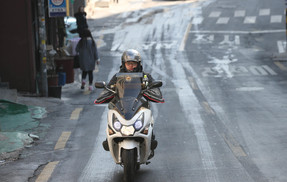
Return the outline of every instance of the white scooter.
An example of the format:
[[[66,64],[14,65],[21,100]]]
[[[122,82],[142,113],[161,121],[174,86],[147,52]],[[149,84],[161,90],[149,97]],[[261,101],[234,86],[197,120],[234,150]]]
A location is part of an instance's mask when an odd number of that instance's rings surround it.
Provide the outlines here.
[[[120,164],[124,169],[124,178],[126,182],[133,182],[135,177],[135,172],[139,169],[141,164],[149,164],[148,160],[152,158],[154,154],[153,151],[156,148],[157,144],[156,140],[153,140],[153,131],[154,121],[148,100],[148,97],[144,97],[143,93],[145,89],[157,88],[162,86],[162,81],[156,81],[152,83],[148,87],[142,82],[143,78],[143,73],[117,73],[117,81],[115,85],[113,85],[113,89],[108,88],[104,82],[99,82],[95,83],[95,88],[104,88],[113,94],[114,98],[109,103],[108,120],[108,124],[106,132],[108,140],[103,142],[104,149],[110,152],[116,164]]]

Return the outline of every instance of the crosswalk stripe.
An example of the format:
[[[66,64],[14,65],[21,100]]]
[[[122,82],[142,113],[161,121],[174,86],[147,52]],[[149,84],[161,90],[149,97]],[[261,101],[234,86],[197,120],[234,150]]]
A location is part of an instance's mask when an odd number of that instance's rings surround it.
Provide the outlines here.
[[[259,14],[259,16],[266,16],[270,15],[270,9],[260,9]]]
[[[228,23],[230,18],[226,17],[222,17],[218,19],[216,23],[217,24],[227,24]]]
[[[236,12],[235,10],[234,17],[244,17],[246,12],[244,11],[246,10],[237,10]]]
[[[217,18],[218,17],[221,15],[221,12],[217,11],[214,11],[210,13],[209,17]]]
[[[246,16],[246,10],[236,10],[235,9],[233,18],[244,17],[243,24],[255,24],[258,16],[259,19],[259,17],[270,16],[270,23],[281,23],[283,19],[283,15],[271,15],[271,10],[269,9],[260,9],[259,12],[260,13],[256,16]],[[208,18],[217,18],[216,22],[214,23],[219,24],[228,24],[230,21],[231,17],[219,17],[223,14],[222,13],[221,11],[212,11],[208,16]],[[192,21],[192,24],[197,25],[202,24],[205,19],[204,17],[200,16],[198,17],[194,17]],[[285,15],[285,10],[284,13]]]
[[[270,22],[273,23],[281,23],[282,21],[282,15],[274,15],[272,16],[271,17]]]
[[[247,16],[246,18],[245,16],[244,23],[245,24],[254,24],[256,21],[256,16]]]

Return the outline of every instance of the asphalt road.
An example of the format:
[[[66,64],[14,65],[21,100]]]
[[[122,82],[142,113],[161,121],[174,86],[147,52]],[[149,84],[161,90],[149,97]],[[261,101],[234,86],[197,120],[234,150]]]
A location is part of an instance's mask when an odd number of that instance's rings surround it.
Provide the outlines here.
[[[286,141],[287,117],[286,85],[287,63],[273,60],[273,55],[280,53],[286,48],[284,2],[276,2],[265,0],[228,1],[224,0],[183,1],[171,6],[156,6],[133,12],[127,12],[100,20],[89,20],[90,25],[96,27],[94,33],[100,51],[101,63],[94,73],[96,81],[108,81],[119,70],[121,53],[126,49],[131,48],[139,50],[142,54],[144,70],[151,73],[155,79],[163,80],[162,91],[166,102],[162,104],[151,104],[155,121],[155,134],[159,144],[154,157],[149,165],[141,167],[136,176],[138,182],[148,181],[157,182],[222,182],[287,181],[286,153],[287,147]],[[36,146],[26,149],[19,160],[0,167],[0,181],[44,181],[48,178],[50,182],[67,181],[80,181],[119,182],[123,181],[123,168],[114,163],[110,154],[102,149],[101,143],[105,138],[105,132],[107,113],[107,105],[94,105],[93,102],[99,94],[101,90],[81,91],[79,81],[63,87],[62,104],[49,109],[50,115],[42,121],[52,125],[45,138],[39,140]],[[135,1],[134,4],[144,7],[144,2]]]

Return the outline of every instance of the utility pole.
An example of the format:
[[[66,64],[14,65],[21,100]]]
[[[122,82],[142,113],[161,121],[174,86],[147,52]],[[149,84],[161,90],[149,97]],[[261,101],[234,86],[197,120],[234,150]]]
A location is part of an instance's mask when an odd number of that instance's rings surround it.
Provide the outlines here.
[[[39,42],[40,40],[39,46],[40,44],[39,51],[40,58],[41,72],[41,91],[43,96],[46,97],[48,96],[48,92],[47,73],[47,66],[46,47],[46,36],[45,17],[45,11],[44,4],[45,0],[38,0],[38,4],[39,20]]]

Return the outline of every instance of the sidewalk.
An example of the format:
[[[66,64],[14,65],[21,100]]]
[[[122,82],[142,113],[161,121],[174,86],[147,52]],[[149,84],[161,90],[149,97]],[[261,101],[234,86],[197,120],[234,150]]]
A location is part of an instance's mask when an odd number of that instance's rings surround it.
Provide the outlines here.
[[[53,98],[31,97],[27,97],[17,96],[17,102],[13,102],[6,100],[0,100],[0,164],[6,161],[15,160],[18,158],[21,151],[24,147],[28,147],[32,144],[34,140],[37,140],[45,135],[45,130],[49,128],[50,126],[41,123],[41,119],[45,118],[47,116],[47,112],[46,108],[53,107],[64,102],[59,99]]]

